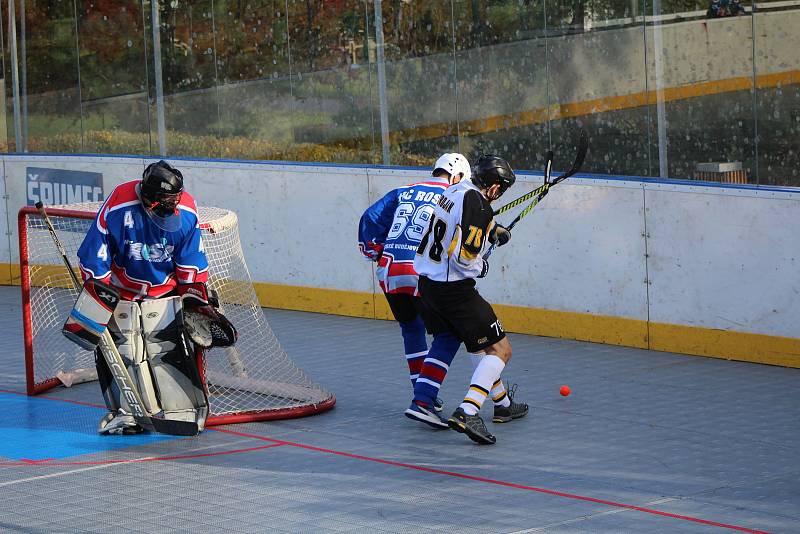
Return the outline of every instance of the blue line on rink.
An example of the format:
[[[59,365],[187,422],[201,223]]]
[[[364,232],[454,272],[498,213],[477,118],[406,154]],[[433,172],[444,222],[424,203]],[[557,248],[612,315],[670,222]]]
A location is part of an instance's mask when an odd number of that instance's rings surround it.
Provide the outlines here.
[[[96,426],[104,412],[98,408],[54,400],[4,393],[0,393],[0,457],[16,460],[33,460],[58,459],[119,449],[161,441],[177,439],[175,437],[148,433],[126,436],[101,436],[96,433]]]

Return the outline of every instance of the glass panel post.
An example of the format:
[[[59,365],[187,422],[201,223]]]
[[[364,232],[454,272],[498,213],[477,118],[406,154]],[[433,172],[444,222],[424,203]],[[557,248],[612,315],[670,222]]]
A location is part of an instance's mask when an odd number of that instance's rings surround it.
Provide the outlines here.
[[[160,21],[158,0],[151,0],[151,9],[153,41],[154,75],[156,99],[157,129],[159,145],[159,154],[163,156],[167,155],[166,138],[166,129],[163,86],[161,56],[161,45],[160,34],[161,26]]]
[[[17,48],[15,3],[14,0],[8,0],[9,38],[10,43],[13,97],[14,117],[15,145],[15,152],[22,152],[22,133],[21,122],[20,95]]]
[[[383,161],[384,165],[390,165],[388,115],[388,106],[386,94],[386,81],[383,26],[382,5],[380,0],[375,0],[375,19],[376,53],[378,82],[379,102],[379,111],[381,132],[382,152]]]

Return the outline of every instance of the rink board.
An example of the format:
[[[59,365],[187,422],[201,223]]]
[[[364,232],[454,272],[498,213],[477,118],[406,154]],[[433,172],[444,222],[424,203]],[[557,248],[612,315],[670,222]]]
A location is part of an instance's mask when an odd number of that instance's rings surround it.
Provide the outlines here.
[[[506,328],[512,331],[800,367],[800,342],[795,318],[800,314],[798,259],[800,237],[791,229],[800,212],[800,191],[790,188],[753,188],[580,175],[558,185],[532,213],[515,228],[511,243],[493,254],[490,276],[478,283],[481,293],[495,305]],[[198,203],[236,210],[246,259],[263,306],[365,317],[389,318],[389,311],[374,278],[373,264],[361,258],[356,243],[358,221],[365,208],[392,188],[428,178],[427,169],[388,167],[174,159]],[[18,251],[15,219],[18,209],[29,201],[26,170],[33,167],[100,172],[106,194],[118,183],[138,177],[148,160],[134,157],[50,156],[4,155],[5,216],[0,222],[9,237],[0,247],[4,283],[18,283]],[[543,183],[541,173],[520,172],[518,183],[507,194],[508,201]],[[498,217],[501,223],[512,220],[515,210]]]

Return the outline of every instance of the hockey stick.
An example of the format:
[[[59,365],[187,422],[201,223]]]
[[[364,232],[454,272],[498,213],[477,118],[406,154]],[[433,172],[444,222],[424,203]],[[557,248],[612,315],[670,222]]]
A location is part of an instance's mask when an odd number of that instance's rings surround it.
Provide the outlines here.
[[[585,131],[582,130],[580,135],[577,154],[575,159],[570,169],[558,177],[550,184],[546,178],[545,183],[532,191],[523,195],[494,211],[495,216],[505,212],[536,196],[540,195],[544,190],[549,188],[565,179],[570,177],[577,173],[582,165],[588,149],[588,138]],[[548,152],[548,158],[552,153]]]
[[[112,339],[110,332],[106,329],[101,336],[100,351],[107,363],[116,384],[128,405],[137,424],[146,429],[165,434],[184,436],[193,436],[199,433],[199,426],[194,422],[169,420],[150,416],[146,410],[140,394],[125,365],[123,360]],[[42,202],[37,202],[35,206],[44,221],[57,249],[69,273],[75,290],[80,292],[83,286],[72,267],[66,252],[44,207]]]
[[[588,148],[588,137],[583,129],[580,135],[577,154],[572,166],[564,173],[551,182],[550,180],[552,167],[553,155],[552,151],[548,151],[544,176],[544,184],[538,188],[518,198],[495,211],[495,215],[506,211],[520,204],[530,198],[535,197],[533,201],[520,212],[506,228],[509,231],[524,217],[533,210],[536,205],[546,196],[551,187],[572,176],[578,172],[584,161]],[[483,256],[484,261],[489,258],[497,246],[496,240]]]

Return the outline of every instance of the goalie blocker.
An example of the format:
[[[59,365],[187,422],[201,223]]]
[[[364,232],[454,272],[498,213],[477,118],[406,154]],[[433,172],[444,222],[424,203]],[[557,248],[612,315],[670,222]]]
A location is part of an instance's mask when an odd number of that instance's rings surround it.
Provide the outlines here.
[[[85,282],[82,290],[63,328],[64,335],[84,349],[91,350],[96,348],[104,331],[108,328],[148,413],[168,420],[193,422],[202,430],[209,410],[206,389],[199,374],[192,342],[201,347],[230,346],[236,341],[237,333],[232,324],[213,307],[204,283],[196,283],[179,286],[179,296],[145,300],[140,302],[120,301],[118,292],[113,287],[91,278]],[[103,418],[98,429],[100,433],[133,433],[129,424],[121,428],[113,422],[120,414],[129,418],[130,411],[102,355],[97,355],[96,361],[101,388],[110,414]]]
[[[115,288],[96,279],[89,279],[84,284],[80,294],[62,329],[63,334],[69,339],[77,344],[85,350],[94,350],[98,345],[119,300],[119,293]]]

